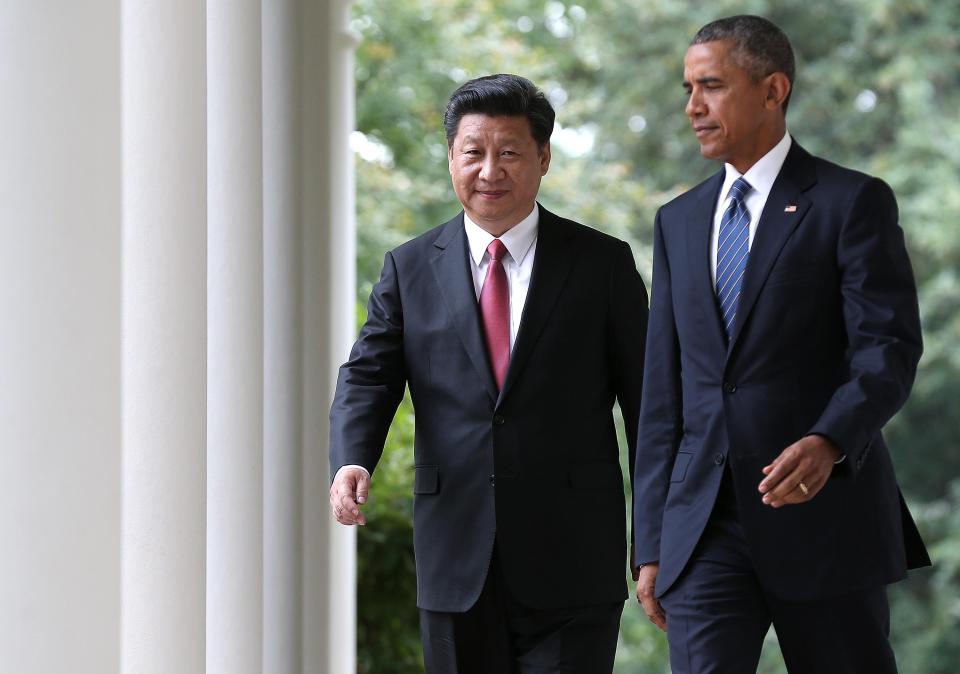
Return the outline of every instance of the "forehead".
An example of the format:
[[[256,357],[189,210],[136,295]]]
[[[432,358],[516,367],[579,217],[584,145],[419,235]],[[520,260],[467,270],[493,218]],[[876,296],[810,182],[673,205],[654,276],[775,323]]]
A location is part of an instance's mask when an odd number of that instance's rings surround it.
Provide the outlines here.
[[[459,122],[455,142],[466,138],[488,140],[506,139],[515,140],[533,140],[529,120],[523,115],[505,115],[495,116],[479,113],[470,113],[463,116]]]
[[[733,58],[733,43],[725,40],[691,45],[687,50],[684,60],[684,75],[686,79],[711,75],[729,74],[742,71]]]

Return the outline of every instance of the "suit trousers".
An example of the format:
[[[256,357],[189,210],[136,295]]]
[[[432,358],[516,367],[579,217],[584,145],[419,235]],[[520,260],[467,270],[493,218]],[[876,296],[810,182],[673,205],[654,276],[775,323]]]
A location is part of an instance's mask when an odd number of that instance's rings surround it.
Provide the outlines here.
[[[495,549],[484,586],[476,604],[463,614],[420,610],[420,628],[426,674],[608,674],[612,672],[623,602],[593,606],[546,610],[531,609],[522,605],[516,600],[505,583]]]
[[[711,517],[692,556],[679,579],[660,599],[666,613],[672,674],[751,674],[756,673],[764,637],[773,624],[789,674],[897,674],[896,662],[889,641],[889,609],[885,585],[825,599],[810,601],[787,601],[771,596],[760,583],[753,569],[743,530],[739,521],[730,475],[726,470]]]

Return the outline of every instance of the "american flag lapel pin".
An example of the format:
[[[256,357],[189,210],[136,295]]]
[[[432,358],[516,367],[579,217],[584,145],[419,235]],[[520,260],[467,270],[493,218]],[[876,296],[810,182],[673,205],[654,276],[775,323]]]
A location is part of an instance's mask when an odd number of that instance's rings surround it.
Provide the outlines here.
[[[790,204],[792,205],[787,205],[784,210],[785,213],[793,213],[797,211],[797,207],[798,206]]]

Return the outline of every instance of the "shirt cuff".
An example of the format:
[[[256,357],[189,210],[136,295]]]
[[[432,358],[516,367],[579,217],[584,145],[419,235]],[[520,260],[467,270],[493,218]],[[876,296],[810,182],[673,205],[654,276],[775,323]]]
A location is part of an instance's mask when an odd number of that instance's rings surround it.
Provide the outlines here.
[[[335,476],[334,481],[338,478],[340,474],[344,469],[351,468],[356,468],[362,470],[366,474],[369,479],[371,473],[364,467],[360,465],[352,464],[347,464],[339,468]]]

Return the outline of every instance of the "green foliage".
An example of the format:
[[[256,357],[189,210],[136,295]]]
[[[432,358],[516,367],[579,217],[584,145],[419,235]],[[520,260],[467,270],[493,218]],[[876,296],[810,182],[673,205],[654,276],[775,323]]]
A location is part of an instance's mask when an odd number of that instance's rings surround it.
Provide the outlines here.
[[[630,241],[641,273],[649,282],[653,220],[657,207],[719,168],[701,158],[683,111],[682,58],[695,29],[716,17],[745,12],[766,15],[787,31],[797,52],[798,76],[787,122],[794,137],[812,152],[885,178],[896,193],[920,291],[925,351],[912,398],[886,430],[899,478],[938,566],[891,588],[895,648],[904,674],[948,674],[960,660],[960,425],[960,243],[956,225],[960,195],[960,3],[933,0],[688,0],[580,0],[576,2],[505,0],[355,0],[353,27],[362,37],[357,54],[358,202],[360,299],[365,301],[387,249],[452,217],[459,209],[449,181],[441,116],[449,93],[468,78],[493,72],[515,72],[529,77],[548,93],[558,112],[552,165],[539,196],[546,207]],[[410,524],[412,413],[407,399],[400,410],[374,481],[368,526],[360,530],[360,657],[362,671],[386,674],[420,672]],[[667,672],[665,640],[631,601],[624,610],[616,671],[646,674]],[[764,674],[784,672],[772,634],[759,667]]]

